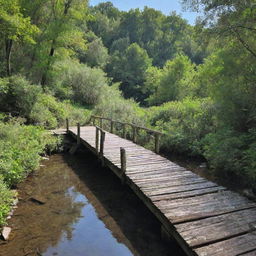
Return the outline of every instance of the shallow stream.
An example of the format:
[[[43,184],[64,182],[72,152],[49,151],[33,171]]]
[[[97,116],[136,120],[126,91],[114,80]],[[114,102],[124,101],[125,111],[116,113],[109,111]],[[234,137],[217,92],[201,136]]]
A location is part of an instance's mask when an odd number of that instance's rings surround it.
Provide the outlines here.
[[[122,186],[119,181],[110,170],[102,168],[91,154],[82,154],[73,157],[67,154],[52,155],[49,160],[44,160],[41,168],[28,177],[26,181],[19,185],[19,203],[13,217],[8,224],[13,229],[8,242],[0,241],[0,256],[93,256],[183,256],[180,248],[174,243],[164,243],[160,237],[160,225],[156,219],[143,204],[127,186]]]

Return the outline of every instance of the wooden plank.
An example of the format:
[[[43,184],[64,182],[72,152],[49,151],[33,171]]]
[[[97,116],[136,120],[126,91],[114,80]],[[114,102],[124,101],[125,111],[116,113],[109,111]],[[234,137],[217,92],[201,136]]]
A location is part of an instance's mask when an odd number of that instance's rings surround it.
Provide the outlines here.
[[[127,174],[134,182],[141,181],[141,182],[146,181],[152,181],[156,180],[160,178],[162,179],[171,180],[172,178],[179,177],[181,178],[182,176],[183,175],[179,172],[174,173],[170,173],[167,169],[166,171],[159,169],[160,170],[149,173],[145,173],[139,174],[141,173],[136,174],[132,174],[128,173]]]
[[[171,172],[175,172],[180,171],[178,172],[183,173],[187,170],[183,169],[185,168],[172,166],[168,164],[152,164],[148,166],[144,166],[136,167],[137,166],[129,167],[127,168],[127,172],[132,173],[134,172],[136,174],[138,172],[146,172],[152,170],[159,170],[159,169],[163,170],[167,169]]]
[[[170,200],[186,198],[191,197],[203,195],[207,194],[214,193],[222,191],[227,190],[226,188],[219,186],[215,187],[207,188],[203,189],[195,190],[190,191],[182,192],[167,194],[162,195],[150,196],[150,198],[152,201],[153,202],[165,200]]]
[[[251,208],[253,209],[249,209],[236,212],[214,217],[209,218],[187,223],[175,225],[176,229],[191,247],[200,246],[222,240],[227,239],[233,236],[238,236],[238,235],[252,231],[256,229],[256,208]]]
[[[210,182],[205,182],[193,184],[179,185],[171,187],[167,187],[156,189],[151,189],[141,188],[141,189],[147,196],[158,195],[168,194],[182,192],[196,190],[213,187],[217,187],[218,186],[214,183]]]
[[[246,198],[242,197],[235,193],[228,191],[222,191],[222,192],[194,197],[174,200],[163,200],[154,203],[165,215],[173,224],[176,224],[182,222],[200,219],[208,217],[215,216],[226,213],[254,207],[256,207],[255,203],[250,201]]]
[[[239,256],[256,256],[256,249],[252,251],[247,253],[240,254]]]
[[[159,188],[166,187],[181,185],[190,184],[194,184],[199,183],[206,182],[206,180],[202,178],[198,177],[193,177],[189,176],[182,178],[184,177],[178,176],[174,176],[167,180],[163,178],[157,179],[154,180],[154,179],[147,181],[149,180],[136,181],[136,184],[140,186],[142,188],[149,188],[155,189]]]
[[[194,250],[199,256],[212,256],[210,255],[219,256],[229,256],[242,255],[246,253],[254,250],[255,252],[256,246],[256,232],[253,232],[246,234],[236,237],[223,241],[206,246]]]

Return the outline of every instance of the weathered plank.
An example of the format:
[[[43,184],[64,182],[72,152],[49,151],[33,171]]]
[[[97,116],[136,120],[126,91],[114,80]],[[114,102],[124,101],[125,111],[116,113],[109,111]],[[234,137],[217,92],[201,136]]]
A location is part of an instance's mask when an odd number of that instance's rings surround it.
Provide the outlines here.
[[[252,251],[247,253],[240,254],[239,256],[256,256],[256,249]]]
[[[253,209],[249,209],[236,212],[214,217],[187,223],[176,225],[175,226],[177,230],[191,247],[200,246],[206,244],[213,243],[217,241],[230,238],[230,237],[256,230],[256,208],[251,208]]]
[[[195,249],[195,252],[200,256],[207,256],[211,255],[218,256],[230,256],[241,255],[241,254],[249,252],[256,249],[256,232],[253,232],[239,236],[223,241],[212,244],[201,248]]]
[[[226,213],[254,207],[256,207],[256,203],[252,202],[245,198],[238,195],[238,194],[228,191],[224,191],[217,193],[204,195],[195,197],[179,199],[175,200],[163,200],[154,203],[159,209],[159,210],[164,213],[167,218],[174,224],[182,222],[200,219],[212,216],[215,216]]]
[[[203,182],[194,184],[190,184],[182,185],[180,184],[172,186],[164,187],[157,188],[151,189],[152,186],[146,187],[148,188],[142,187],[141,190],[148,196],[157,195],[170,194],[174,193],[183,192],[189,191],[202,189],[214,187],[218,187],[217,186],[215,183],[209,182],[205,181],[207,182]]]
[[[215,187],[212,187],[203,189],[188,191],[184,192],[180,192],[168,194],[152,196],[150,197],[152,201],[153,202],[165,200],[170,200],[186,198],[203,195],[214,193],[222,191],[227,190],[226,188],[219,186]]]

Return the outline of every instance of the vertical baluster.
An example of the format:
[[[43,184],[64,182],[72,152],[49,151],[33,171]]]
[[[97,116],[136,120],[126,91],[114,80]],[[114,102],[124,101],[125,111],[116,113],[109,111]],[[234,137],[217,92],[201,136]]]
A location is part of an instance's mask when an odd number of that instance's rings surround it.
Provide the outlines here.
[[[66,130],[68,133],[69,129],[69,119],[67,117],[66,122]]]
[[[109,121],[111,122],[111,126],[110,131],[112,134],[114,131],[114,121],[113,120]]]
[[[105,137],[105,133],[102,129],[101,131],[100,144],[100,157],[102,164],[103,167],[104,165],[104,147]]]
[[[99,153],[99,134],[100,130],[98,126],[96,126],[96,130],[95,143],[95,148],[98,155]]]
[[[127,124],[123,123],[123,138],[127,139],[126,138],[126,125]]]
[[[122,174],[121,175],[121,179],[123,184],[125,183],[126,171],[126,153],[125,149],[121,147],[120,150],[120,156],[121,166],[121,170]]]
[[[159,133],[155,133],[155,153],[159,154],[160,144],[160,134]]]
[[[77,123],[77,144],[80,144],[80,125],[81,124]]]
[[[136,143],[137,143],[137,127],[134,125],[132,125],[133,135],[133,142]]]

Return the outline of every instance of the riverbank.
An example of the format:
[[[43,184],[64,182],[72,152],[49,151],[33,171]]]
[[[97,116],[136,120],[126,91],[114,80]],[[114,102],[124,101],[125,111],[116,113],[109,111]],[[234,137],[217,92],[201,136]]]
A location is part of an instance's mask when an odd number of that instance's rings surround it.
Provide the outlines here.
[[[12,190],[33,171],[39,168],[40,162],[43,156],[52,151],[55,150],[58,144],[58,138],[51,136],[47,131],[40,127],[23,125],[21,121],[17,119],[13,119],[9,122],[2,123],[0,119],[0,197],[0,228],[6,223],[6,217],[10,214],[15,196]]]

